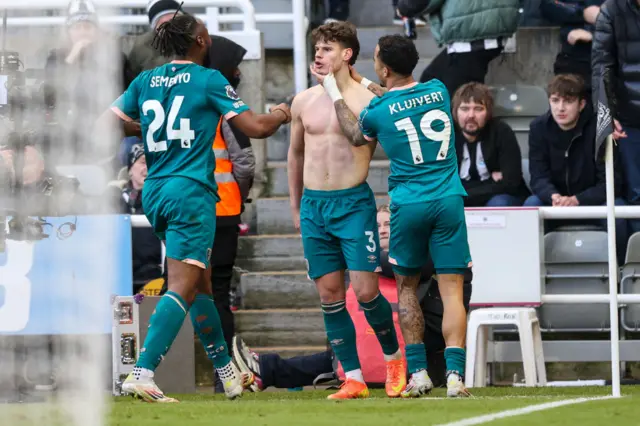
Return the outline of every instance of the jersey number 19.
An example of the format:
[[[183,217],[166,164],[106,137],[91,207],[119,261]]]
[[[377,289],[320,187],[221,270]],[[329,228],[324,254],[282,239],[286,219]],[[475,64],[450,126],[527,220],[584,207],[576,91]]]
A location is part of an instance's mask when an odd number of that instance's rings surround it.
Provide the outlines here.
[[[191,148],[191,143],[195,138],[195,133],[190,127],[190,119],[181,117],[179,130],[174,129],[176,119],[184,100],[184,96],[175,96],[172,103],[169,113],[168,121],[166,124],[166,135],[168,140],[181,140],[181,148]],[[142,111],[146,117],[151,110],[154,114],[154,119],[150,124],[146,134],[146,143],[149,152],[161,152],[167,150],[167,141],[155,141],[153,136],[155,132],[161,128],[165,121],[166,113],[161,103],[157,100],[146,100],[142,106]]]
[[[435,160],[438,161],[444,160],[447,156],[452,131],[451,122],[448,115],[443,110],[432,110],[424,114],[420,122],[420,128],[424,136],[429,139],[441,143],[440,148]],[[417,131],[410,118],[408,117],[394,123],[397,129],[405,132],[408,138],[410,148],[414,164],[422,164],[424,159],[420,143],[420,139]],[[444,128],[440,131],[435,131],[432,127],[433,122],[437,120],[444,122]]]

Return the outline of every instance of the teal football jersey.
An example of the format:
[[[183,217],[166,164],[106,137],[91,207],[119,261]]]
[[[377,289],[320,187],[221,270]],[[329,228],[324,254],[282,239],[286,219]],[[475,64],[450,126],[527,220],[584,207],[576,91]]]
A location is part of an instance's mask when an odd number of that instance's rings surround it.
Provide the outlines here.
[[[178,176],[188,178],[202,184],[217,194],[217,187],[214,176],[215,164],[213,143],[221,116],[229,119],[249,109],[238,96],[231,85],[219,71],[206,68],[191,62],[177,61],[141,73],[131,84],[124,94],[113,103],[112,110],[125,119],[140,120],[148,170],[147,179],[153,180]]]
[[[455,147],[455,139],[449,94],[443,83],[435,79],[425,83],[420,83],[408,88],[390,90],[381,97],[373,99],[368,107],[361,112],[359,121],[361,129],[365,137],[378,140],[390,161],[389,189],[392,202],[398,205],[437,200],[445,197],[457,195],[467,196],[459,177]]]

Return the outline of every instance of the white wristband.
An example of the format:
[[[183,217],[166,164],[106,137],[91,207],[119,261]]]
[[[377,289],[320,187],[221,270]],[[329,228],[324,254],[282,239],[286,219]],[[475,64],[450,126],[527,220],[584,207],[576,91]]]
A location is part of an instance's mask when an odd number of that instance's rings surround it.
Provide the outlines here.
[[[363,77],[360,83],[362,85],[367,89],[372,82],[372,81],[364,77]]]
[[[328,74],[324,79],[323,83],[323,87],[334,103],[339,100],[343,99],[340,91],[337,85],[337,83],[333,74]]]

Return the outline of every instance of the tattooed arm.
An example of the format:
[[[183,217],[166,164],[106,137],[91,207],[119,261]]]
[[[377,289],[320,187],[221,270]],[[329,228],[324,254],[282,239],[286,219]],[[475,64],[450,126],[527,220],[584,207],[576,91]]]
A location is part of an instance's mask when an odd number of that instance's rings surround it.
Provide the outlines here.
[[[343,133],[347,138],[350,144],[356,147],[364,146],[374,140],[367,140],[360,129],[358,119],[345,102],[339,89],[333,72],[329,72],[326,76],[318,74],[312,64],[310,67],[310,71],[323,86],[327,93],[333,101],[340,127]]]
[[[367,88],[371,92],[378,97],[383,96],[388,90],[378,84],[373,82],[370,80],[365,78],[357,72],[353,66],[349,66],[350,72],[351,77],[357,82],[361,84]]]
[[[375,83],[370,81],[370,83],[366,86],[369,91],[370,91],[378,97],[380,97],[384,95],[388,90],[385,88]]]
[[[360,130],[358,120],[353,112],[349,108],[344,100],[345,99],[338,99],[334,104],[338,120],[342,131],[352,145],[357,147],[365,145],[369,143]]]

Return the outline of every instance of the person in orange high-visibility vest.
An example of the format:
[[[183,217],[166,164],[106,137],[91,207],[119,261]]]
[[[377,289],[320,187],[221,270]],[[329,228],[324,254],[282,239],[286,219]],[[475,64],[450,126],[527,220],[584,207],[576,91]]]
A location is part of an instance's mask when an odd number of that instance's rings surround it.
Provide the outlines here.
[[[240,216],[252,186],[255,172],[255,160],[250,139],[226,120],[221,119],[218,125],[217,137],[213,142],[213,148],[216,160],[215,176],[220,200],[216,205],[216,229],[211,258],[212,272],[211,278],[215,303],[220,316],[225,339],[229,348],[235,331],[234,320],[230,304],[230,290],[238,244]],[[223,37],[211,35],[212,43],[210,50],[208,66],[221,72],[235,90],[240,82],[240,72],[238,67],[246,52],[244,48],[230,40]]]

